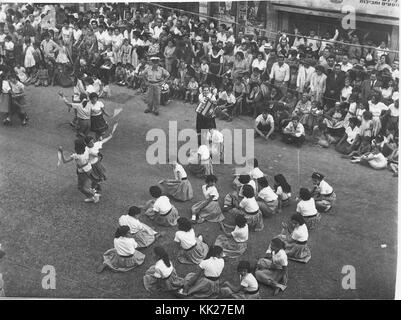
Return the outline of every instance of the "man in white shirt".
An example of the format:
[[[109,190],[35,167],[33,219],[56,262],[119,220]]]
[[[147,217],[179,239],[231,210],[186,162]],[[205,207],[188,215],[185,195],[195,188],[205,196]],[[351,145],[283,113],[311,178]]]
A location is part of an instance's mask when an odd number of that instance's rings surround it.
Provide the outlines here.
[[[95,33],[96,38],[98,43],[98,48],[100,52],[102,52],[106,49],[105,45],[104,38],[106,31],[105,33],[104,26],[99,24],[98,29]]]
[[[299,122],[299,118],[297,117],[293,117],[291,122],[283,129],[283,141],[288,144],[295,144],[298,146],[296,147],[301,147],[305,140],[305,131],[303,125]]]
[[[351,69],[353,68],[353,66],[349,61],[349,59],[347,55],[343,55],[341,66],[341,71],[346,72]]]
[[[260,136],[268,140],[274,132],[274,120],[273,116],[269,113],[267,109],[266,109],[255,119],[255,123],[254,127],[255,133],[255,137]]]
[[[278,56],[278,61],[273,64],[270,74],[270,79],[271,83],[275,85],[280,91],[281,89],[282,94],[285,95],[287,91],[288,84],[290,77],[290,69],[288,64],[284,63],[284,58],[283,54]]]

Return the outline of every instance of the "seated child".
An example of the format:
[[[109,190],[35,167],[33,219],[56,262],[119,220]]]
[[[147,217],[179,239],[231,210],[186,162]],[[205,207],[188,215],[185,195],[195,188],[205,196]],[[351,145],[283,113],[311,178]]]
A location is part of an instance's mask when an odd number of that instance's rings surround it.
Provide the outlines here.
[[[35,84],[35,86],[43,86],[47,87],[49,84],[49,75],[48,70],[43,66],[45,65],[41,64],[37,73],[37,81]]]
[[[192,104],[196,102],[197,101],[195,101],[198,94],[198,90],[199,86],[197,81],[196,81],[194,77],[192,77],[188,83],[185,96],[185,102],[189,102]]]

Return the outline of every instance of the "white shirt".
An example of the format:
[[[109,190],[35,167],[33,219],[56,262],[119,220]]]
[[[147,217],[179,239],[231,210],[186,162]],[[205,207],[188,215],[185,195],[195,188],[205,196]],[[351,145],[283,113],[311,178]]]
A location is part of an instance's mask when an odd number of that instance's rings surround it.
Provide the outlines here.
[[[262,199],[266,202],[271,202],[277,200],[278,198],[277,194],[276,194],[270,186],[268,186],[259,191],[258,196],[258,197]]]
[[[115,238],[114,241],[114,247],[116,250],[118,255],[124,256],[128,256],[134,254],[137,247],[138,246],[136,242],[133,238],[121,237],[119,238]]]
[[[246,198],[242,199],[239,205],[245,212],[250,213],[254,213],[259,210],[259,206],[255,198],[253,197],[251,198]]]
[[[199,264],[199,267],[204,270],[204,275],[207,277],[219,277],[221,274],[224,268],[224,260],[221,258],[212,257],[206,260],[202,260]]]
[[[251,186],[252,186],[253,190],[254,188],[255,195],[257,191],[256,182],[253,180],[252,180],[248,183],[246,184]],[[239,193],[239,197],[243,197],[243,185],[242,185],[240,190]]]
[[[353,66],[349,61],[348,63],[344,65],[345,64],[341,63],[341,71],[346,72],[354,67]]]
[[[207,187],[207,185],[203,185],[202,188],[203,193],[205,198],[208,199],[211,197],[209,196],[213,196],[213,200],[218,200],[219,196],[219,194],[216,187],[214,186]]]
[[[281,186],[278,186],[276,192],[277,195],[280,196],[281,196],[282,200],[286,200],[290,198],[291,197],[291,193],[290,192],[288,193],[284,193]]]
[[[314,198],[312,198],[306,201],[302,200],[297,204],[296,212],[301,214],[303,216],[313,216],[317,214],[317,210],[315,205],[315,201]]]
[[[96,101],[95,105],[94,103],[93,105],[91,101],[88,101],[87,105],[90,106],[91,110],[91,115],[95,116],[98,115],[102,114],[102,109],[103,111],[104,106],[103,102],[99,101]],[[93,91],[94,93],[94,89],[93,87]]]
[[[352,93],[353,88],[351,87],[353,86],[348,86],[347,88],[346,86],[342,89],[341,93],[341,97],[345,98],[345,99],[347,102]]]
[[[344,132],[347,134],[347,141],[350,145],[351,144],[354,142],[357,135],[360,134],[360,128],[355,126],[353,130],[349,125]]]
[[[290,77],[290,69],[288,64],[284,63],[283,64],[282,66],[279,66],[278,62],[275,62],[272,67],[270,75],[270,79],[274,79],[276,81],[282,82],[282,81],[286,82],[289,81]]]
[[[286,253],[285,250],[281,249],[276,253],[272,252],[272,260],[275,265],[283,267],[284,266],[288,266],[288,258]]]
[[[175,166],[174,171],[175,178],[176,180],[180,179],[187,178],[187,174],[185,170],[181,165],[177,163]]]
[[[303,125],[300,123],[299,122],[295,131],[294,128],[293,123],[291,120],[285,129],[286,132],[284,133],[290,133],[297,137],[299,137],[303,135],[305,135],[305,131]]]
[[[308,240],[308,232],[306,224],[304,224],[294,229],[291,235],[292,239],[297,240],[295,241],[303,242]]]
[[[320,194],[323,195],[327,195],[332,193],[333,192],[333,188],[324,180],[322,180],[318,186]]]
[[[394,103],[393,103],[389,105],[390,115],[394,117],[398,117],[399,115],[399,109],[394,107]],[[2,85],[4,86],[4,84]],[[3,88],[4,91],[4,87]]]
[[[242,228],[235,226],[235,228],[231,233],[231,234],[236,242],[242,243],[248,241],[249,233],[249,229],[247,224]]]
[[[369,110],[372,114],[374,119],[380,117],[381,113],[383,110],[387,110],[388,108],[384,103],[380,102],[373,104],[370,100],[369,103]]]
[[[77,171],[81,173],[84,172],[89,172],[92,168],[92,167],[89,161],[89,153],[87,149],[84,150],[86,151],[82,154],[79,154],[73,153],[71,156],[72,159],[74,159],[77,165]]]
[[[130,233],[133,234],[137,233],[139,231],[144,230],[144,228],[143,223],[142,223],[137,219],[135,217],[129,216],[128,214],[126,215],[122,215],[119,219],[119,225],[122,226],[128,226],[130,229]]]
[[[240,281],[241,279],[240,285],[245,288],[246,288],[246,291],[252,292],[258,290],[258,283],[255,277],[250,272],[243,277],[241,277]]]
[[[172,206],[168,197],[166,196],[159,196],[161,197],[157,198],[153,206],[153,211],[157,212],[162,215],[164,215],[168,213],[172,208]]]
[[[197,153],[200,155],[201,161],[208,161],[210,158],[210,151],[207,145],[201,145],[198,149]]]
[[[220,132],[218,130],[214,130],[213,129],[212,134],[209,130],[206,135],[206,140],[210,141],[211,139],[212,143],[223,143],[224,139],[224,135]]]
[[[190,248],[194,246],[197,243],[195,234],[194,229],[192,229],[187,232],[179,230],[175,234],[174,242],[180,243],[181,247],[185,250]]]
[[[274,123],[274,119],[272,115],[268,114],[266,119],[264,119],[263,114],[260,114],[255,120],[255,124],[258,125],[259,123],[263,125],[268,125],[272,126]]]
[[[252,63],[252,69],[256,68],[262,71],[264,71],[265,70],[267,66],[266,61],[262,59],[260,62],[258,59],[255,59]]]
[[[172,264],[170,261],[170,267],[167,267],[163,260],[161,259],[157,261],[155,265],[155,271],[153,275],[155,278],[164,279],[168,278],[170,276],[174,269]]]
[[[256,167],[252,169],[249,173],[249,174],[251,178],[252,179],[256,180],[260,178],[264,177],[264,173],[261,171],[259,167]]]

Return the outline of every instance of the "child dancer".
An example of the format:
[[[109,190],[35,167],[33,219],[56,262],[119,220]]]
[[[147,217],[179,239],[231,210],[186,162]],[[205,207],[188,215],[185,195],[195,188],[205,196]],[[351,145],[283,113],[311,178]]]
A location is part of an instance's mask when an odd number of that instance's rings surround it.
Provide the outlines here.
[[[251,267],[249,261],[240,261],[237,267],[237,271],[239,275],[240,285],[234,285],[229,282],[223,283],[221,290],[221,296],[224,297],[236,299],[260,299],[258,281],[251,272]]]
[[[283,241],[278,238],[272,239],[269,247],[270,251],[266,252],[266,257],[258,260],[255,273],[255,276],[258,281],[266,285],[274,288],[274,292],[273,295],[276,295],[280,290],[283,291],[286,289],[286,285],[288,280],[288,260],[287,255],[285,251],[285,245]]]
[[[130,237],[134,238],[139,248],[143,248],[148,247],[155,242],[156,239],[162,235],[160,234],[147,225],[141,222],[138,218],[141,212],[140,208],[136,206],[133,206],[129,208],[127,215],[122,215],[119,219],[119,225],[122,226],[127,225],[130,229]]]
[[[288,183],[285,178],[282,174],[277,174],[274,178],[275,185],[274,186],[274,190],[278,197],[278,202],[279,200],[277,213],[281,213],[283,207],[289,206],[290,201],[291,197],[291,187]]]
[[[181,217],[177,220],[178,226],[178,231],[175,233],[174,242],[178,243],[180,250],[178,254],[178,261],[183,264],[199,264],[206,256],[208,252],[209,246],[203,242],[203,238],[201,235],[196,237],[194,230],[190,221],[186,218]]]
[[[91,111],[91,131],[95,132],[96,138],[97,140],[101,140],[103,135],[107,131],[108,127],[108,125],[103,116],[104,115],[105,115],[109,117],[111,116],[106,112],[104,104],[100,101],[98,99],[98,95],[93,92],[89,94],[89,99],[88,106],[90,107]]]
[[[216,238],[215,245],[223,248],[223,257],[232,258],[236,258],[242,255],[246,251],[249,234],[249,229],[247,223],[247,221],[243,215],[237,215],[235,218],[235,227],[226,225],[221,222],[220,223],[221,228],[224,233],[223,235],[220,235]],[[227,231],[229,229],[234,229],[231,232]]]
[[[225,219],[218,202],[219,194],[216,187],[217,177],[213,175],[208,175],[205,180],[205,185],[202,186],[202,190],[205,200],[198,202],[192,206],[191,210],[192,214],[192,221],[196,221],[201,224],[203,221],[216,222],[220,222]]]
[[[314,187],[312,194],[315,200],[317,210],[319,211],[328,212],[332,207],[336,199],[336,195],[333,188],[324,180],[324,175],[317,172],[312,173],[312,179]]]
[[[88,135],[90,131],[91,123],[91,107],[88,103],[88,101],[85,94],[80,94],[80,103],[75,103],[69,102],[63,93],[58,93],[63,100],[65,104],[69,107],[69,112],[72,107],[76,112],[77,118],[76,123],[77,137],[84,137]]]
[[[67,158],[64,157],[63,149],[60,145],[59,150],[63,163],[67,163],[75,160],[77,168],[78,184],[78,190],[86,196],[85,202],[90,202],[97,203],[99,200],[99,196],[93,188],[94,182],[91,177],[92,169],[91,165],[89,161],[89,153],[83,140],[78,138],[75,142],[75,153],[72,154]]]
[[[165,195],[170,196],[177,200],[184,202],[193,199],[193,191],[191,183],[188,179],[186,171],[184,169],[178,162],[174,161],[171,165],[174,175],[174,179],[161,180],[159,183],[162,188]]]
[[[263,218],[258,204],[255,198],[255,192],[254,188],[250,185],[243,185],[242,192],[244,197],[239,204],[234,207],[235,208],[230,209],[230,213],[234,214],[239,214],[244,215],[251,230],[254,231],[262,231],[264,227]]]
[[[257,180],[258,181],[259,189],[261,191],[258,192],[257,201],[263,216],[266,217],[270,216],[276,213],[277,213],[279,201],[278,202],[278,197],[277,195],[269,185],[267,179],[264,177],[262,177]]]
[[[103,255],[103,263],[98,267],[97,272],[99,273],[108,268],[114,271],[122,272],[126,272],[131,270],[143,264],[145,258],[144,254],[136,250],[138,246],[136,242],[133,238],[129,236],[130,230],[129,226],[121,226],[117,228],[114,240],[114,248],[106,251]]]
[[[156,224],[163,226],[173,226],[177,225],[177,221],[179,217],[178,211],[170,202],[169,198],[166,196],[162,196],[162,190],[157,186],[151,186],[149,190],[150,194],[156,200],[150,200],[146,203],[144,207],[145,213],[150,219],[155,221]]]
[[[156,246],[153,250],[157,262],[148,269],[143,277],[143,283],[146,290],[153,293],[174,291],[178,290],[183,287],[184,279],[178,276],[166,250],[160,246]]]
[[[301,188],[299,192],[299,196],[301,200],[297,204],[296,212],[300,214],[304,219],[306,224],[309,231],[316,228],[321,218],[321,214],[317,210],[315,205],[315,201],[311,194],[309,190],[305,188]]]
[[[190,273],[185,276],[183,288],[176,293],[180,297],[209,298],[216,298],[220,292],[220,282],[219,280],[225,264],[222,256],[223,248],[216,246],[210,246],[208,254],[204,261],[201,261],[196,273]]]
[[[295,214],[291,216],[290,224],[282,223],[283,228],[280,235],[276,236],[285,243],[285,250],[287,255],[290,260],[306,263],[311,259],[311,253],[307,243],[309,236],[307,227],[303,218],[300,214]],[[266,253],[271,253],[271,249],[270,247]]]

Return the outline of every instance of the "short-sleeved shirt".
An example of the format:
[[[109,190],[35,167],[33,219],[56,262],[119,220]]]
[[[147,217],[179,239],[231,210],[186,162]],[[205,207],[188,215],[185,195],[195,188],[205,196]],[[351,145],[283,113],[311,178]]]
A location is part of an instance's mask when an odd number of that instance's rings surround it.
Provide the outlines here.
[[[313,216],[317,214],[317,210],[315,205],[315,201],[314,198],[311,198],[311,199],[304,201],[306,200],[301,200],[297,205],[296,212],[301,214],[303,216]]]
[[[116,250],[118,255],[124,256],[128,256],[134,254],[137,247],[138,246],[136,242],[133,238],[121,237],[119,238],[115,238],[114,241],[114,247]]]
[[[250,292],[257,291],[259,287],[258,288],[258,283],[255,277],[250,272],[243,277],[241,277],[240,281],[241,279],[240,285],[245,288],[245,290]]]
[[[153,275],[155,278],[164,279],[168,278],[170,276],[174,269],[172,264],[170,261],[170,267],[167,267],[163,260],[158,260],[155,265],[154,275]]]
[[[258,125],[260,124],[264,126],[267,125],[273,126],[272,125],[274,124],[274,120],[272,115],[268,114],[266,120],[263,116],[263,114],[260,114],[255,120],[255,124]]]
[[[144,229],[142,222],[141,222],[137,219],[131,216],[127,215],[122,215],[119,219],[119,225],[122,226],[128,226],[130,229],[130,233],[133,234],[134,234]]]
[[[99,101],[96,101],[95,104],[92,104],[91,101],[88,101],[87,105],[91,108],[91,114],[92,116],[96,116],[102,114],[102,109],[103,111],[104,106],[103,102]]]
[[[333,192],[333,188],[324,180],[322,180],[319,185],[319,191],[321,195],[328,195],[332,193]]]
[[[264,173],[261,171],[259,167],[254,167],[250,172],[249,174],[251,178],[255,180],[260,178],[264,177]]]
[[[91,116],[91,106],[87,104],[85,106],[81,103],[71,103],[71,107],[76,110],[77,110],[77,117],[80,119],[85,120],[89,120]]]
[[[91,171],[92,167],[89,160],[89,153],[87,148],[83,154],[79,154],[75,153],[71,154],[71,158],[75,160],[77,167],[77,171],[81,173]]]
[[[89,148],[90,147],[86,147],[88,150],[90,157],[90,163],[93,164],[97,163],[100,150],[101,148],[102,150],[102,145],[103,145],[102,141],[97,141],[93,143],[93,147]]]
[[[193,247],[196,243],[196,238],[195,234],[194,229],[192,229],[187,232],[179,230],[175,234],[174,242],[180,243],[181,246],[184,250]]]
[[[278,198],[277,194],[274,192],[270,186],[267,186],[259,191],[258,196],[260,198],[266,202],[271,202],[277,200]]]
[[[207,277],[220,277],[221,274],[224,268],[224,261],[222,258],[212,257],[211,258],[204,260],[203,260],[199,263],[199,267],[204,270],[204,275]]]
[[[235,228],[231,233],[231,234],[236,242],[242,243],[248,241],[249,233],[249,229],[247,223],[245,226],[241,228],[237,226]]]
[[[280,196],[281,196],[282,200],[286,200],[290,198],[291,196],[291,192],[287,193],[286,193],[283,191],[281,186],[278,186],[276,192],[277,195]]]
[[[370,101],[369,102],[369,110],[372,114],[373,118],[377,118],[380,117],[381,113],[383,110],[387,110],[388,108],[384,103],[380,102],[379,102],[375,104]]]
[[[211,197],[209,196],[213,196],[213,200],[218,200],[219,196],[219,194],[217,188],[215,186],[211,186],[203,185],[202,188],[203,193],[205,198],[208,199]]]
[[[282,266],[280,267],[288,266],[288,258],[286,253],[285,250],[281,249],[279,251],[275,253],[273,251],[272,255],[272,259],[273,263],[277,266]]]
[[[180,179],[187,178],[187,174],[185,170],[181,165],[177,163],[174,169],[174,173],[176,178],[180,177]]]
[[[172,208],[172,206],[168,197],[166,196],[159,196],[161,197],[157,198],[153,206],[153,211],[157,212],[162,215],[167,214]]]
[[[360,130],[359,127],[355,126],[353,130],[349,125],[344,132],[347,134],[347,141],[350,145],[351,144],[355,141],[356,136],[360,134]]]
[[[390,115],[393,117],[398,117],[399,115],[399,109],[397,108],[395,108],[394,103],[389,105]]]
[[[299,226],[293,230],[292,234],[291,235],[292,239],[301,242],[303,242],[308,240],[308,232],[306,224],[302,224],[304,225]]]
[[[249,213],[253,213],[259,210],[259,206],[255,198],[254,197],[250,198],[245,198],[240,201],[239,206],[245,210],[245,212]]]
[[[210,151],[207,145],[201,145],[198,149],[197,153],[201,156],[200,157],[201,161],[206,161],[210,159]]]

